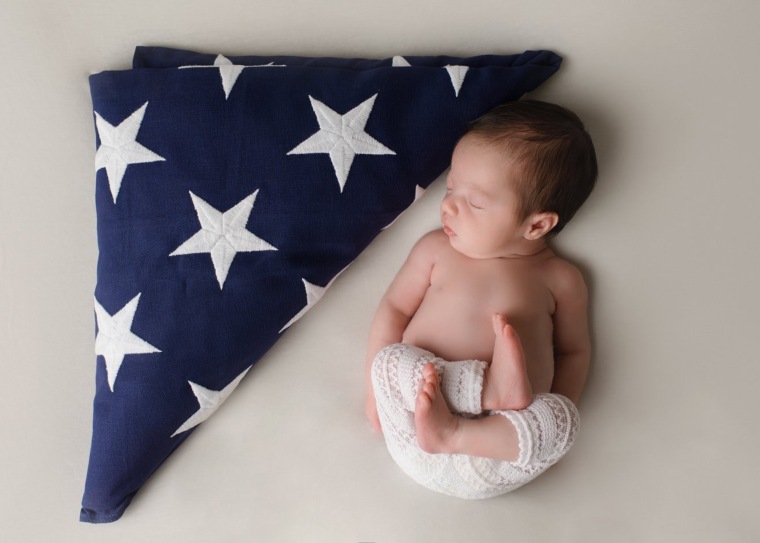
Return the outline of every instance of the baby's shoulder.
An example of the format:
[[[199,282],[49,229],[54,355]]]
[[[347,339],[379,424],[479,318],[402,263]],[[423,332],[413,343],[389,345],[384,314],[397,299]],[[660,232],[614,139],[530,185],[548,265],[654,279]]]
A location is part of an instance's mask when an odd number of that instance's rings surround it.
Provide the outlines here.
[[[437,229],[427,233],[420,238],[413,247],[412,252],[418,252],[431,254],[435,254],[448,247],[449,243],[448,238],[442,229]]]
[[[425,270],[429,271],[434,264],[438,261],[440,253],[445,250],[444,243],[448,243],[445,234],[440,230],[429,232],[421,237],[412,248],[407,258],[405,265],[417,269],[421,272]]]
[[[550,290],[556,299],[571,297],[585,297],[587,294],[587,288],[583,275],[577,266],[566,260],[555,255],[545,261],[544,266],[545,273],[544,275],[547,286]]]

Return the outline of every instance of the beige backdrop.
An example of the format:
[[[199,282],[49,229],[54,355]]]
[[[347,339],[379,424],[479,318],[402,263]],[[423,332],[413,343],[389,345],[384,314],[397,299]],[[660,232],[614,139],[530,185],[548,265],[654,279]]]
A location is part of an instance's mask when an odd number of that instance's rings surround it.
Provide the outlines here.
[[[760,540],[755,491],[758,481],[758,323],[760,264],[757,236],[760,77],[758,73],[760,4],[754,1],[448,0],[197,1],[3,0],[0,6],[0,50],[3,56],[0,95],[0,444],[0,530],[4,541],[180,541],[351,542],[632,541],[745,542]],[[441,182],[375,242],[335,284],[324,300],[293,328],[254,369],[223,408],[158,471],[117,524],[94,526],[77,522],[89,446],[95,362],[93,296],[97,255],[94,204],[94,128],[87,78],[90,72],[128,67],[137,44],[191,48],[207,52],[387,57],[397,54],[451,54],[510,53],[532,48],[551,48],[567,58],[560,72],[532,96],[567,104],[585,119],[597,144],[601,175],[596,192],[556,242],[557,250],[580,264],[591,285],[594,346],[593,371],[581,408],[582,429],[574,449],[562,463],[530,485],[510,495],[482,502],[457,501],[419,488],[400,473],[363,419],[363,362],[365,342],[375,305],[416,238],[436,226],[436,209],[442,193]]]

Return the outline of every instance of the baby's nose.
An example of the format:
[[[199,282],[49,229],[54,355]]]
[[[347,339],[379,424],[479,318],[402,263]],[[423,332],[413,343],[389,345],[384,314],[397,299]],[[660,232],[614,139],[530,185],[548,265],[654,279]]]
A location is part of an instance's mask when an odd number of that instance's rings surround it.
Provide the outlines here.
[[[455,205],[452,198],[447,195],[443,199],[441,205],[441,209],[448,214],[454,214],[456,206]]]

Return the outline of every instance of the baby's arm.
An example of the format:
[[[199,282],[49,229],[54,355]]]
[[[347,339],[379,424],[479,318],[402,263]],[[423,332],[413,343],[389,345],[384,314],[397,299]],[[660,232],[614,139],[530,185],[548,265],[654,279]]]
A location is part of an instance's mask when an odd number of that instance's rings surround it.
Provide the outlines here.
[[[428,288],[438,246],[442,239],[440,231],[434,231],[425,235],[417,242],[381,300],[372,323],[367,351],[365,379],[367,395],[366,414],[373,427],[379,432],[380,428],[371,381],[371,365],[376,354],[385,346],[401,342],[404,331],[420,305]]]
[[[587,287],[579,270],[563,260],[558,268],[552,288],[556,303],[555,313],[553,317],[554,327],[554,342],[555,372],[551,391],[565,396],[577,405],[584,387],[589,367],[591,350],[587,315],[588,295]]]

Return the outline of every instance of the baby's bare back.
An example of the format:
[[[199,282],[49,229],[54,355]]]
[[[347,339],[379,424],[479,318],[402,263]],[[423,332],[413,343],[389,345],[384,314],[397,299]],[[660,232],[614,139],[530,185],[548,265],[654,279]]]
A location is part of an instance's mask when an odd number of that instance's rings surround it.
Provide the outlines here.
[[[495,338],[492,325],[492,314],[503,313],[519,334],[525,353],[528,373],[534,393],[547,392],[551,389],[554,368],[552,315],[555,308],[554,299],[548,285],[554,254],[548,249],[534,257],[486,259],[471,259],[453,250],[442,232],[442,240],[438,247],[428,289],[419,308],[404,332],[402,341],[426,349],[449,361],[476,359],[491,362]]]

